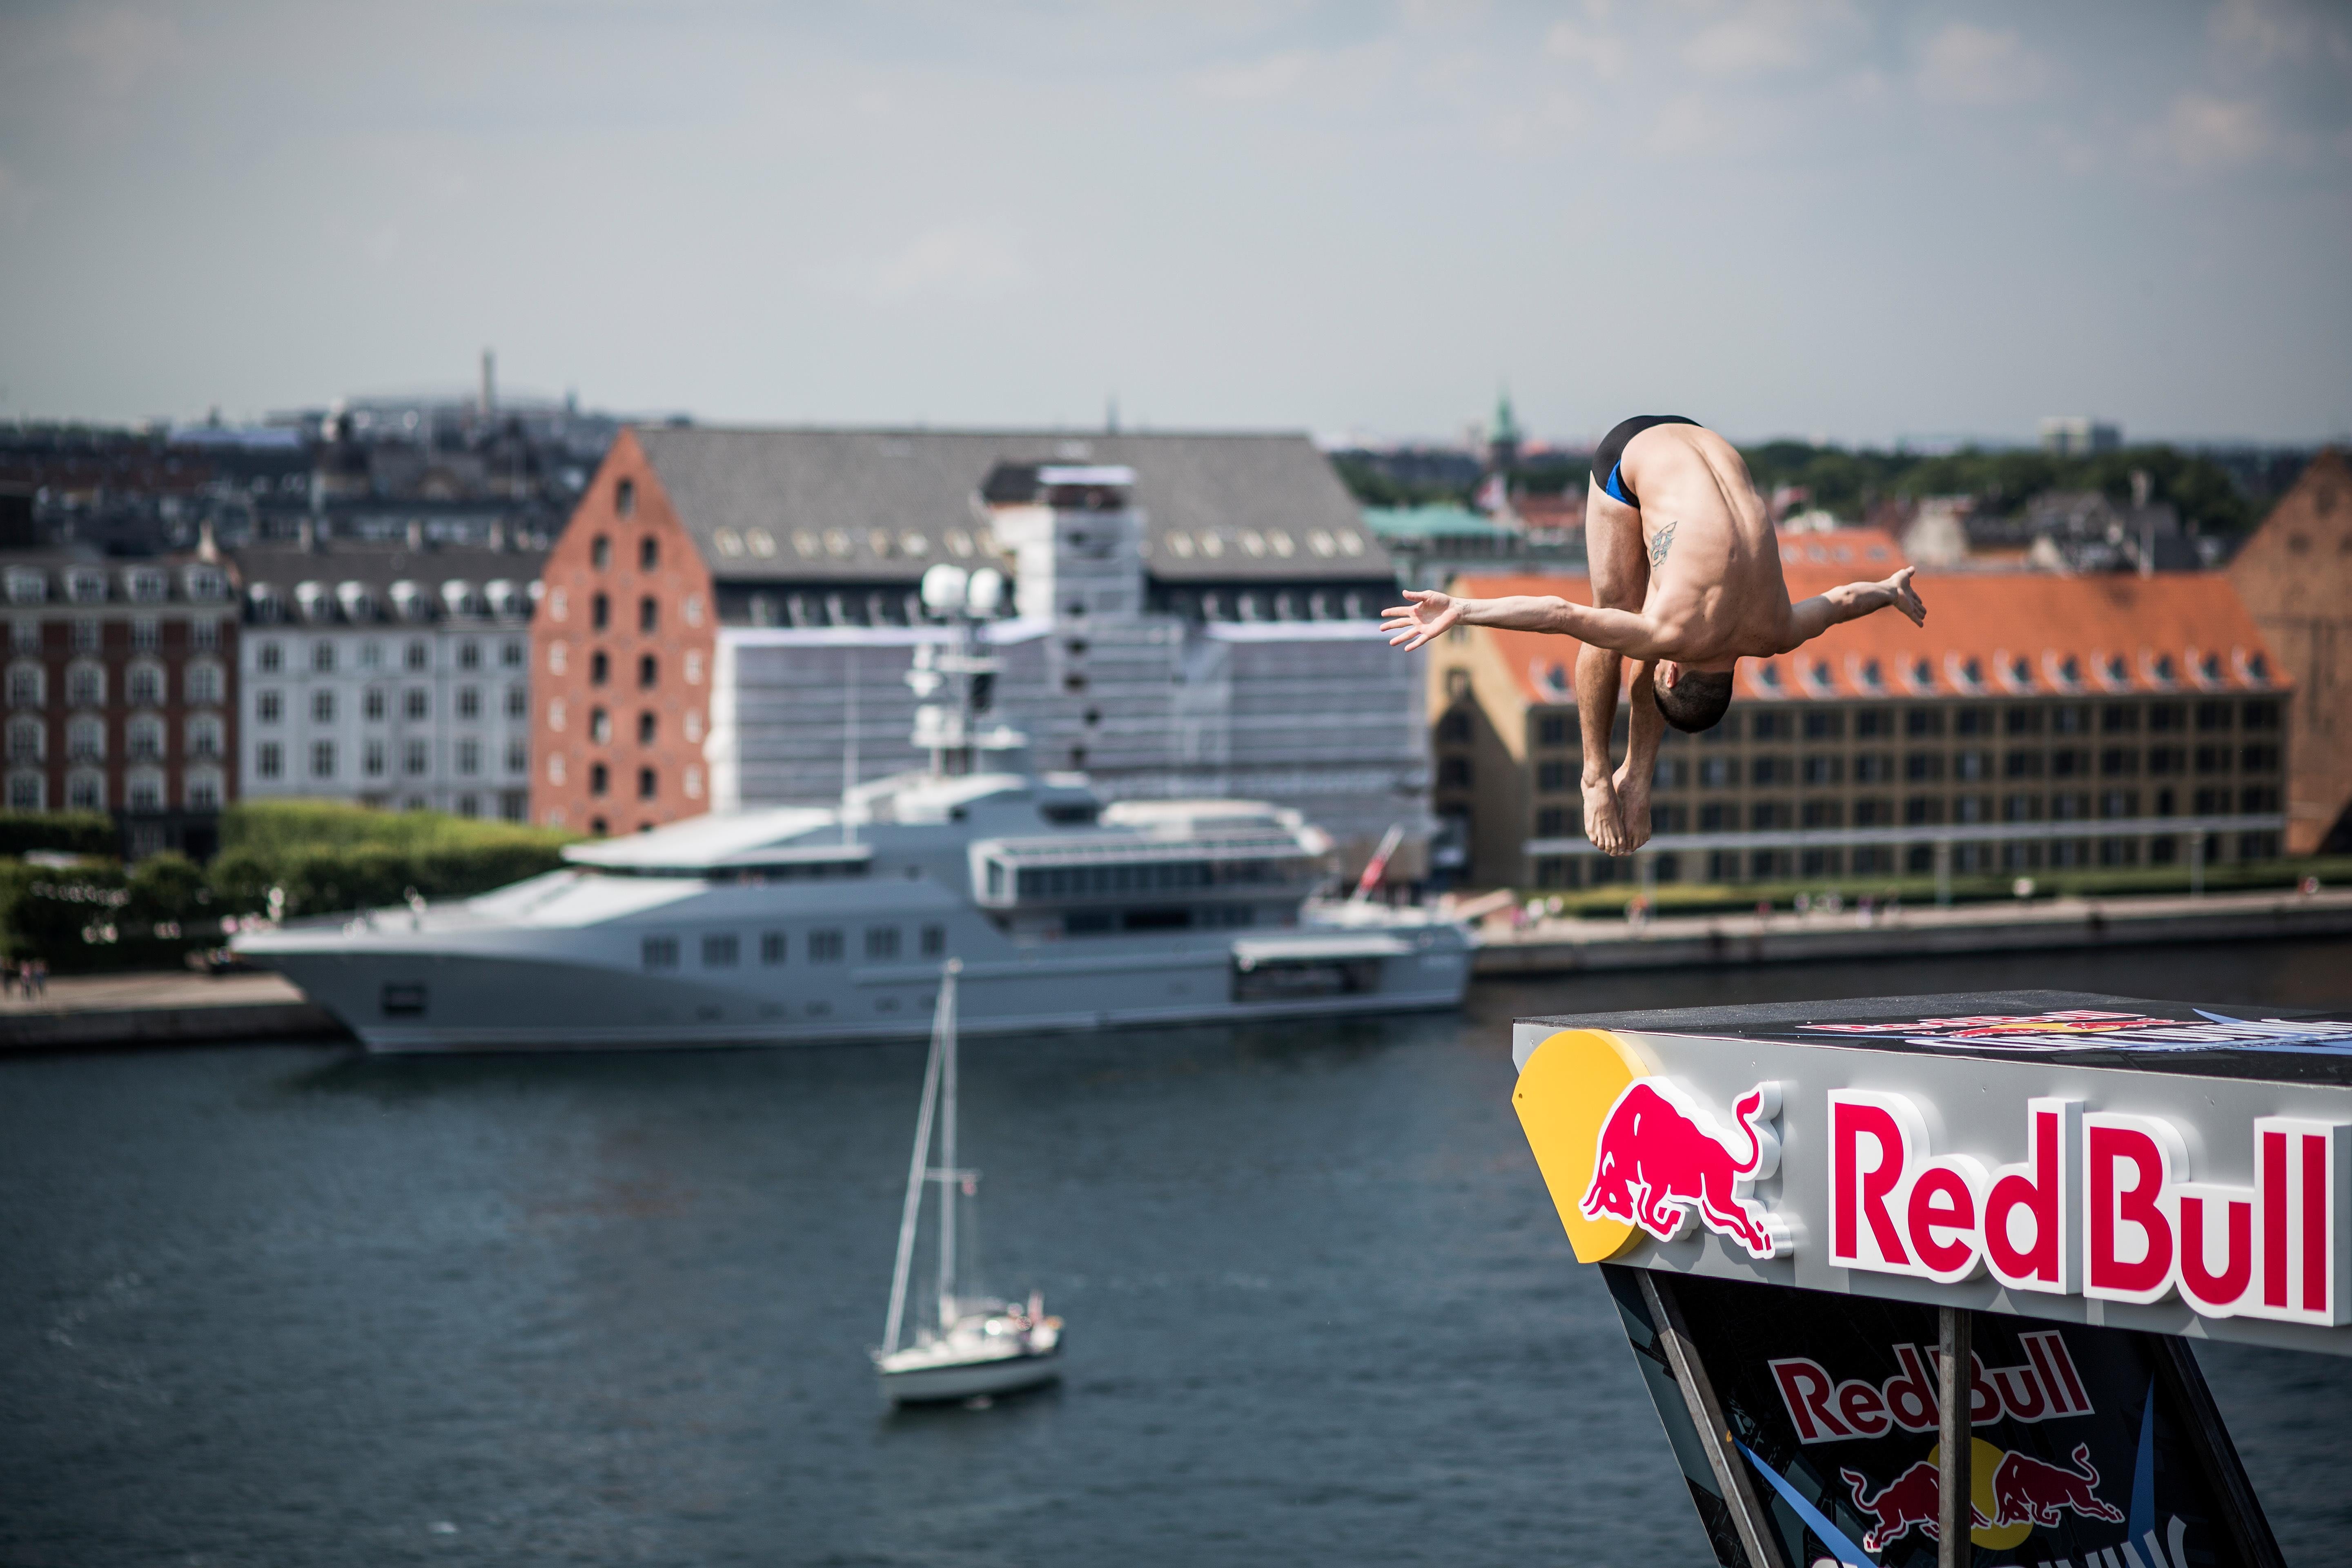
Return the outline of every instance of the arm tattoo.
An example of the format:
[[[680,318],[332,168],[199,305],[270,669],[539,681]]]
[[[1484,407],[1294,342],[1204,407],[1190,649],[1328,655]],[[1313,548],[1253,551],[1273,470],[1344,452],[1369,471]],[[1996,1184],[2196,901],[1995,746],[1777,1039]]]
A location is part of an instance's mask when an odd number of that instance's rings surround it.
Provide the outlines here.
[[[1662,565],[1667,556],[1676,528],[1676,521],[1669,521],[1659,528],[1651,543],[1650,561],[1654,569]]]

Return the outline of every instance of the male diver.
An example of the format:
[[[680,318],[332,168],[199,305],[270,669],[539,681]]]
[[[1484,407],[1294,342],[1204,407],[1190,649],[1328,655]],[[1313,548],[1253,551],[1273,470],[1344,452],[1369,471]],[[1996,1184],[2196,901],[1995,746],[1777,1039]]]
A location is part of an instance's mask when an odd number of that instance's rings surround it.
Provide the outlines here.
[[[1694,733],[1715,726],[1729,705],[1736,659],[1784,654],[1835,626],[1891,605],[1923,626],[1926,613],[1907,566],[1881,582],[1848,584],[1793,605],[1786,593],[1776,531],[1740,454],[1725,439],[1685,417],[1645,415],[1618,424],[1595,451],[1585,520],[1593,605],[1542,595],[1472,601],[1434,591],[1406,591],[1410,603],[1383,612],[1391,645],[1418,649],[1457,624],[1564,634],[1581,642],[1576,669],[1586,836],[1606,854],[1628,856],[1650,837],[1649,791],[1664,722]],[[1610,746],[1622,661],[1634,658],[1627,758],[1612,777]]]

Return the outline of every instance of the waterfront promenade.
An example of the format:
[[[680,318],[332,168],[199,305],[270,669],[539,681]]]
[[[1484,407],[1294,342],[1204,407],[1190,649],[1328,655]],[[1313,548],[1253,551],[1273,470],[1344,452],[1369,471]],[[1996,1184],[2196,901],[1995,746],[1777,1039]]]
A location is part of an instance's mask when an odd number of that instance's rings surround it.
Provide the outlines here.
[[[217,975],[175,971],[52,978],[40,996],[28,999],[13,991],[0,1002],[0,1050],[211,1043],[347,1037],[339,1024],[281,976],[267,973],[236,973]]]

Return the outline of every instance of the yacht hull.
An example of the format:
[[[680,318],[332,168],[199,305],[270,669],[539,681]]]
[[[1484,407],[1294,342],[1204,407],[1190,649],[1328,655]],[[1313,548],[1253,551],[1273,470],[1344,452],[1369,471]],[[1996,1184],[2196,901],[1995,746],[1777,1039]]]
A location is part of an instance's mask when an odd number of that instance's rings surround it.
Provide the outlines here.
[[[926,1036],[938,973],[928,964],[851,968],[816,979],[805,970],[768,983],[652,975],[610,965],[530,954],[268,943],[249,951],[252,959],[278,970],[338,1018],[373,1053],[769,1046],[916,1039]],[[1338,983],[1320,973],[1307,975],[1307,994],[1256,986],[1229,951],[1017,957],[996,963],[966,961],[961,987],[961,1028],[969,1035],[1059,1032],[1115,1026],[1259,1021],[1447,1008],[1459,1005],[1469,972],[1466,943],[1449,941],[1357,963]]]

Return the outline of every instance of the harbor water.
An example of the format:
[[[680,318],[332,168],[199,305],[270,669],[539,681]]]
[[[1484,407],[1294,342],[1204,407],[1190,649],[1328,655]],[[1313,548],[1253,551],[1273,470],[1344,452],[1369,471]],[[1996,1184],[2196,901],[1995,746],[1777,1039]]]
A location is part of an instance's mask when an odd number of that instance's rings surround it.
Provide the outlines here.
[[[1712,1560],[1598,1275],[1573,1264],[1509,1108],[1508,1020],[1523,1013],[2042,985],[2230,1004],[2318,1006],[2352,1001],[2352,942],[1688,973],[1479,985],[1459,1015],[965,1042],[963,1159],[982,1171],[983,1268],[1001,1292],[1041,1289],[1071,1333],[1065,1384],[985,1408],[886,1413],[866,1352],[880,1334],[923,1046],[396,1060],[284,1045],[0,1060],[0,1563],[22,1565],[405,1563],[757,1564],[1703,1564]],[[2352,1533],[2352,1362],[2228,1346],[2198,1352],[2292,1563],[2342,1562]]]

